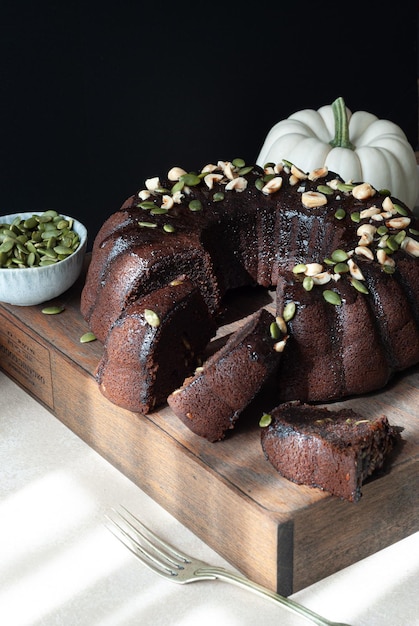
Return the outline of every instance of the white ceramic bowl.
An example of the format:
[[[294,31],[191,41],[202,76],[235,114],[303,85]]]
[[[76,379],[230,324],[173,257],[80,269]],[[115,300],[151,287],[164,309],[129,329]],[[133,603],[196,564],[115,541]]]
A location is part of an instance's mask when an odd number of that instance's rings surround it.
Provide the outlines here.
[[[63,260],[49,266],[10,269],[6,268],[0,268],[0,302],[22,306],[36,305],[52,299],[60,295],[72,286],[80,274],[82,267],[87,245],[87,231],[84,225],[73,218],[63,215],[63,218],[73,219],[73,230],[79,235],[80,244],[76,251]],[[23,220],[43,212],[32,212],[11,214],[0,217],[0,223],[12,223],[15,218],[19,217]]]

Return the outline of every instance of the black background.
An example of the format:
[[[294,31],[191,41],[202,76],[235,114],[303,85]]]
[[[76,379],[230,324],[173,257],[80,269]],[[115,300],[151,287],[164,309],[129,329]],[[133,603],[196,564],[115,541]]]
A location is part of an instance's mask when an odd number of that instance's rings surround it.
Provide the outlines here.
[[[253,163],[272,124],[303,108],[318,108],[342,95],[351,110],[366,110],[401,125],[413,147],[417,145],[417,3],[409,0],[396,3],[368,2],[276,3],[147,3],[124,0],[117,2],[74,2],[1,0],[0,13],[0,213],[54,208],[83,220],[90,232],[90,243],[103,221],[149,177],[163,173],[174,164],[193,170],[211,161],[241,157]]]

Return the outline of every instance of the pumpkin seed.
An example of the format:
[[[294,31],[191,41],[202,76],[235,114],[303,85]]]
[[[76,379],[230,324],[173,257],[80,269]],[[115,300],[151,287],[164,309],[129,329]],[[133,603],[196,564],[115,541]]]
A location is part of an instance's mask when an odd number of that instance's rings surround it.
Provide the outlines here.
[[[93,332],[90,331],[85,333],[80,337],[80,343],[86,343],[91,342],[96,340],[96,337]]]
[[[261,418],[259,422],[259,426],[262,427],[266,427],[270,425],[272,421],[272,417],[270,414],[264,413]]]
[[[405,208],[398,204],[394,203],[393,204],[395,211],[396,209],[397,214],[404,216],[408,216],[408,212]]]
[[[348,259],[348,255],[347,254],[344,250],[340,249],[337,249],[332,252],[331,257],[333,261],[337,263],[346,261]]]
[[[140,227],[151,228],[156,228],[157,226],[157,224],[152,222],[139,221],[138,224]]]
[[[72,252],[72,249],[62,245],[59,245],[54,247],[54,251],[59,255],[69,256]]]
[[[378,193],[381,195],[386,197],[391,195],[391,191],[387,189],[380,189]]]
[[[349,192],[353,190],[351,189],[354,189],[356,185],[349,183],[344,183],[340,181],[339,180],[336,184],[337,191],[338,190],[342,192]]]
[[[340,295],[336,292],[332,290],[324,290],[323,293],[323,297],[326,301],[327,302],[336,306],[341,305],[342,301]]]
[[[145,201],[140,203],[139,202],[136,206],[145,210],[150,210],[156,207],[155,203],[151,201]]]
[[[168,233],[176,232],[175,231],[175,227],[173,225],[169,224],[164,224],[163,226],[163,230]]]
[[[161,194],[161,195],[170,193],[170,190],[166,188],[162,187],[156,187],[153,191],[156,193]]]
[[[24,221],[23,224],[24,228],[28,230],[32,230],[36,228],[38,224],[38,223],[35,217],[32,216]]]
[[[252,171],[253,167],[251,166],[247,166],[245,167],[241,167],[238,172],[239,176],[244,176]]]
[[[49,306],[42,309],[42,313],[48,315],[54,315],[59,314],[64,311],[64,306],[60,305],[55,305],[57,306]]]
[[[157,314],[153,310],[149,309],[145,309],[144,311],[144,315],[145,319],[150,326],[157,328],[160,324],[160,320]]]
[[[285,322],[289,321],[294,317],[296,309],[296,305],[295,302],[291,301],[286,304],[284,308],[283,315]]]
[[[312,277],[310,276],[306,276],[303,281],[303,288],[307,291],[311,291],[314,285],[314,282]]]
[[[318,185],[317,187],[317,191],[326,195],[332,195],[334,192],[332,188],[330,186],[326,185]]]
[[[270,334],[272,339],[276,340],[280,338],[281,336],[281,332],[277,323],[276,322],[272,322],[270,325]]]
[[[202,210],[202,205],[201,201],[195,199],[191,201],[188,206],[189,210],[193,212],[197,212]]]
[[[307,268],[306,264],[302,263],[298,263],[300,264],[295,265],[292,270],[294,274],[304,273],[307,269]]]
[[[344,262],[339,262],[341,263],[337,263],[334,267],[334,272],[338,274],[345,273],[349,271],[349,266]]]
[[[398,245],[397,241],[394,236],[391,236],[387,238],[386,244],[387,248],[392,252],[395,252],[399,247],[399,243]]]
[[[35,264],[36,260],[36,256],[34,252],[30,252],[27,258],[27,263],[29,267],[31,267]]]
[[[173,186],[171,190],[171,194],[173,195],[179,191],[182,191],[183,187],[184,189],[185,184],[183,180],[178,180]]]
[[[405,238],[406,236],[406,232],[405,230],[401,230],[400,232],[395,235],[394,236],[394,240],[399,246]]]
[[[232,161],[233,166],[238,168],[242,168],[245,166],[245,162],[244,160],[240,158],[237,158]]]
[[[350,278],[350,281],[352,285],[355,289],[361,293],[367,294],[369,293],[367,288],[364,283],[359,280],[354,278]]]
[[[7,240],[6,238],[0,246],[0,252],[4,252],[7,253],[11,251],[14,248],[15,244],[14,240],[12,238],[8,238]]]
[[[225,197],[223,192],[215,192],[213,196],[213,201],[216,202],[224,200],[224,196]]]
[[[197,175],[193,173],[189,173],[182,175],[179,180],[183,182],[185,186],[196,186],[201,182],[201,178]]]
[[[345,218],[346,214],[345,210],[342,208],[338,208],[335,213],[334,215],[336,219],[341,220]]]
[[[355,223],[359,223],[361,218],[360,217],[360,213],[358,212],[354,212],[352,213],[351,214],[351,220]]]

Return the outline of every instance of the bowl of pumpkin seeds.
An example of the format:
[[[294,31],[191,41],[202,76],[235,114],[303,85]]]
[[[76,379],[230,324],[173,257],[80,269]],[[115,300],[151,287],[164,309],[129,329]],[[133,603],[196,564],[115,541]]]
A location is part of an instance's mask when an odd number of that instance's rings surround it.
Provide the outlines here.
[[[60,295],[72,286],[80,274],[87,245],[87,231],[83,224],[73,218],[60,214],[54,210],[47,210],[43,212],[28,212],[0,216],[0,302],[22,306],[29,306],[45,302]]]

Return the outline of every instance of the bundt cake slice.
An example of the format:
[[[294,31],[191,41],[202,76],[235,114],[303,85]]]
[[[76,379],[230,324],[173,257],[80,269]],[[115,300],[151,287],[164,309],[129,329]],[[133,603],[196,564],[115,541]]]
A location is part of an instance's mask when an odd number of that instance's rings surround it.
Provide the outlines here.
[[[400,438],[400,428],[391,426],[385,416],[374,418],[366,418],[350,409],[343,409],[336,411],[297,402],[290,402],[279,406],[263,417],[263,424],[267,424],[261,430],[261,444],[266,458],[281,475],[293,482],[323,489],[340,498],[353,502],[358,502],[362,494],[361,488],[366,479],[378,470],[382,469],[389,454]]]
[[[96,374],[102,394],[115,404],[134,412],[148,413],[166,401],[168,395],[181,384],[183,380],[195,370],[207,344],[215,333],[216,326],[199,289],[192,284],[190,280],[182,276],[174,280],[167,285],[135,301],[127,307],[111,328],[104,347],[104,353]]]
[[[231,335],[224,346],[209,358],[193,377],[187,378],[182,387],[174,391],[168,398],[168,403],[176,415],[195,433],[213,442],[223,439],[228,431],[233,428],[240,415],[260,390],[270,375],[278,365],[286,340],[274,316],[265,309],[261,309],[248,319],[242,327]]]

